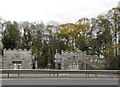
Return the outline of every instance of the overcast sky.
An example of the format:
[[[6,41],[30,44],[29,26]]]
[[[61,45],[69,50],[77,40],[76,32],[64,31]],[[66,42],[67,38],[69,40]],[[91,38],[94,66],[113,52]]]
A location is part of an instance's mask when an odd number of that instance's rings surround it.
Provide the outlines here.
[[[59,23],[74,22],[78,20],[82,17],[89,17],[87,18],[95,17],[100,14],[104,14],[105,13],[110,9],[117,6],[120,0],[0,0],[0,17],[4,18],[4,19],[13,21],[14,20],[19,22],[20,21],[39,21],[48,22],[52,20],[53,21],[57,21]]]

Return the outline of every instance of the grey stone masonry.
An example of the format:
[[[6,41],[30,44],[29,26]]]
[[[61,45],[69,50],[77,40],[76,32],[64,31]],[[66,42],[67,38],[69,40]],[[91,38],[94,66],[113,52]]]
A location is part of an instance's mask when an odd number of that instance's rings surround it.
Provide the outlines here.
[[[2,69],[2,51],[3,47],[2,40],[2,31],[0,27],[0,69]]]
[[[0,69],[2,69],[2,49],[0,47]]]
[[[64,70],[79,70],[94,69],[98,69],[99,67],[99,69],[104,67],[104,59],[99,58],[97,55],[87,55],[86,52],[84,52],[80,50],[76,51],[72,51],[74,52],[70,51],[62,51],[61,56],[61,69]]]
[[[9,50],[4,49],[3,52],[3,56],[2,63],[3,61],[2,68],[5,69],[32,69],[32,57],[31,50],[29,50],[23,49],[25,50],[17,49],[19,50],[15,49],[14,50],[8,49]]]

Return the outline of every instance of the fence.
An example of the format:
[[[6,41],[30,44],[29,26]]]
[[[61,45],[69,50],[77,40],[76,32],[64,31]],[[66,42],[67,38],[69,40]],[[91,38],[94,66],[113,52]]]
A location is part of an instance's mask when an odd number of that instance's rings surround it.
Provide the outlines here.
[[[10,76],[10,74],[17,74],[19,78],[20,76],[20,74],[47,74],[51,75],[51,74],[55,75],[55,73],[58,77],[59,74],[87,74],[85,75],[89,77],[90,74],[95,74],[96,78],[98,74],[105,74],[103,75],[107,74],[105,75],[112,74],[118,75],[120,72],[117,70],[75,70],[77,71],[73,70],[75,71],[69,70],[50,70],[52,69],[48,70],[34,69],[22,69],[14,70],[6,69],[2,69],[1,71],[0,69],[0,73],[5,74],[7,74],[8,79]]]

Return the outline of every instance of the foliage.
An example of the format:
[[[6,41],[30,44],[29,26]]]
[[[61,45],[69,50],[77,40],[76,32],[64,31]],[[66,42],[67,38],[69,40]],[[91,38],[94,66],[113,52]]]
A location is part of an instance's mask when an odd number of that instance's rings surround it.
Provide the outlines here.
[[[101,58],[105,59],[106,63],[106,69],[119,69],[120,67],[120,37],[120,30],[119,25],[120,21],[119,20],[120,18],[116,11],[120,11],[120,10],[116,8],[112,8],[114,9],[109,10],[107,14],[105,15],[99,15],[98,17],[89,19],[87,18],[83,18],[79,19],[76,23],[69,23],[58,25],[58,23],[54,22],[50,22],[50,23],[46,25],[43,23],[39,23],[33,22],[35,23],[25,22],[17,23],[16,21],[12,22],[8,21],[0,22],[0,27],[3,31],[3,37],[2,41],[4,46],[4,48],[10,49],[8,48],[15,49],[13,48],[22,49],[30,49],[32,50],[32,54],[38,61],[38,67],[36,68],[55,68],[54,60],[54,56],[56,52],[61,53],[62,50],[66,50],[71,51],[80,50],[85,51],[90,55],[97,55]]]

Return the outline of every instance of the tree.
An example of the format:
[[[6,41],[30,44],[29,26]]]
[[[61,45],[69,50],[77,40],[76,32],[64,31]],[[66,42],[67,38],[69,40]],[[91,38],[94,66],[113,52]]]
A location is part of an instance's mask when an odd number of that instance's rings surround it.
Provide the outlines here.
[[[42,58],[42,52],[43,48],[42,41],[43,43],[42,39],[43,35],[42,31],[43,33],[42,28],[43,30],[44,26],[43,24],[35,24],[33,25],[32,23],[31,27],[33,30],[31,31],[35,33],[33,33],[32,42],[32,46],[35,46],[36,50],[35,51],[36,58],[38,61],[38,68],[42,68],[42,61],[43,63]]]
[[[21,27],[21,34],[22,32],[21,39],[22,37],[21,44],[21,49],[25,49],[29,50],[31,47],[32,43],[32,39],[31,32],[30,23],[28,22],[23,22],[21,25],[22,29]]]
[[[60,26],[59,31],[57,33],[60,38],[65,41],[65,43],[67,47],[66,49],[69,50],[76,50],[78,46],[79,43],[80,45],[79,41],[80,42],[84,44],[84,40],[86,39],[84,39],[86,35],[87,30],[87,26],[84,24],[79,24],[75,23],[77,24],[69,23],[68,24],[64,24]]]
[[[4,31],[3,42],[4,48],[8,49],[11,48],[12,49],[17,48],[17,50],[20,46],[20,32],[19,31],[17,22],[13,22],[12,24],[9,20],[9,22],[6,22],[6,29]]]

